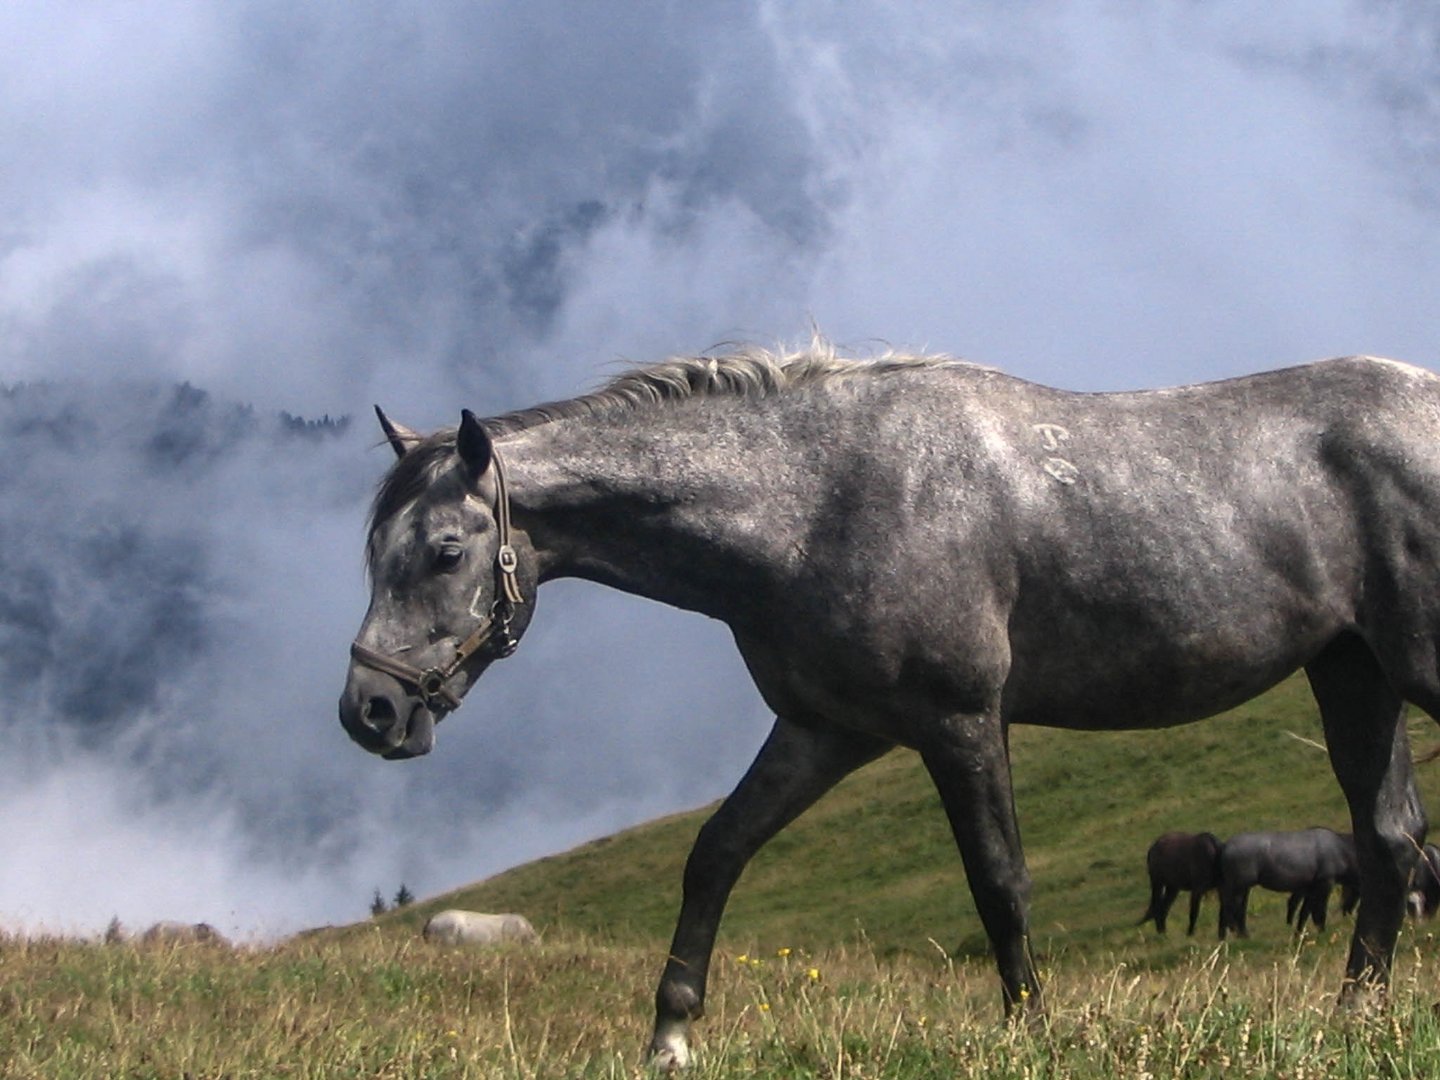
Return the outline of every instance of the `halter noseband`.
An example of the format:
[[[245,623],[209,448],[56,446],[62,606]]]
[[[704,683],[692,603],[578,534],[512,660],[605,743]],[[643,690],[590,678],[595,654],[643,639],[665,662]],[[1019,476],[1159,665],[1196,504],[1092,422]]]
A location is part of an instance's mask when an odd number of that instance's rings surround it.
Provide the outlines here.
[[[349,649],[353,660],[415,687],[422,702],[431,710],[439,703],[452,711],[459,708],[461,700],[447,685],[469,658],[493,640],[497,659],[513,655],[519,643],[510,630],[515,606],[524,602],[517,576],[518,559],[511,541],[510,504],[502,465],[498,452],[492,449],[491,464],[495,480],[497,498],[494,510],[499,544],[495,560],[496,598],[488,613],[477,611],[484,582],[477,585],[468,612],[479,620],[475,629],[458,645],[450,663],[421,669],[395,656],[377,652],[355,641]]]

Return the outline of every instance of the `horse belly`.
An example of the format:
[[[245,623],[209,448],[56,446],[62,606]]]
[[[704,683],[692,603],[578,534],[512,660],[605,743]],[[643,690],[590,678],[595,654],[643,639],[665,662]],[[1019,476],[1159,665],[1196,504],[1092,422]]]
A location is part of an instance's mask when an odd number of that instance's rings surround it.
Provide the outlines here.
[[[1157,626],[1138,634],[1107,632],[1098,627],[1078,641],[1061,639],[1030,641],[1014,655],[1005,686],[1004,711],[1010,722],[1084,730],[1118,730],[1160,728],[1191,722],[1232,709],[1268,690],[1307,663],[1340,629],[1326,622],[1300,626],[1262,619],[1205,634],[1167,634]]]
[[[1256,883],[1264,888],[1279,892],[1288,892],[1307,888],[1316,882],[1319,878],[1314,868],[1287,864],[1263,868]]]

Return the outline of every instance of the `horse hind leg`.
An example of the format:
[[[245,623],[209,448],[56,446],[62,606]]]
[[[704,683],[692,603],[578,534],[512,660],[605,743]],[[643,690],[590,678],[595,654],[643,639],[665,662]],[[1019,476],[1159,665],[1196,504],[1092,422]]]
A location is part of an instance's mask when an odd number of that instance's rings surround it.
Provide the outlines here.
[[[1361,899],[1347,963],[1342,1002],[1349,1002],[1368,987],[1384,987],[1388,982],[1397,936],[1404,917],[1406,886],[1425,834],[1426,822],[1416,789],[1406,728],[1403,722],[1404,702],[1368,645],[1356,635],[1348,634],[1335,640],[1305,668],[1321,714],[1332,766],[1349,805],[1360,870]]]
[[[1172,884],[1164,887],[1161,904],[1156,922],[1158,931],[1164,934],[1169,914],[1180,892],[1179,887]]]
[[[975,714],[939,727],[920,747],[921,757],[942,799],[962,859],[976,908],[991,942],[1002,985],[1005,1016],[1027,1011],[1032,1018],[1043,1015],[1039,983],[1029,941],[1028,918],[1030,879],[1026,868],[1015,810],[1007,742],[997,714]]]
[[[1233,930],[1238,938],[1248,938],[1248,928],[1247,921],[1250,886],[1240,886],[1222,895],[1221,940],[1225,938],[1227,930]]]
[[[1140,925],[1149,922],[1154,922],[1157,933],[1164,933],[1169,910],[1174,899],[1174,890],[1157,875],[1152,875],[1150,901],[1145,913],[1140,921]]]

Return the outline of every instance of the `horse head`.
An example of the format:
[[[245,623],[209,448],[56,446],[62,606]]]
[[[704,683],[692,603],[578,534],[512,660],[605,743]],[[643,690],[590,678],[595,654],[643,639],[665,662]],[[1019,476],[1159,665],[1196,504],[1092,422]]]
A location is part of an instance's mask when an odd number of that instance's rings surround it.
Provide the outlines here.
[[[424,438],[390,420],[376,407],[383,430],[398,459],[381,484],[371,517],[368,565],[372,591],[369,608],[351,649],[351,664],[339,707],[341,725],[363,748],[393,760],[423,755],[433,747],[435,724],[459,707],[466,692],[490,663],[513,652],[533,610],[534,560],[525,535],[512,527],[503,466],[487,431],[467,409],[458,428]]]

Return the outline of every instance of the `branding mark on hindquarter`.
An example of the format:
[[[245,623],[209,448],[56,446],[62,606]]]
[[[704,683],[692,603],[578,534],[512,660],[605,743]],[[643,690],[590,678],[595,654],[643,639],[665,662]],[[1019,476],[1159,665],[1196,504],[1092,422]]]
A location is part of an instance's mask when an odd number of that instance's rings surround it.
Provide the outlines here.
[[[1050,451],[1058,450],[1063,442],[1068,439],[1070,434],[1067,428],[1057,424],[1049,423],[1036,423],[1031,428],[1040,435],[1043,448]]]
[[[1080,469],[1065,458],[1050,456],[1042,462],[1042,469],[1057,482],[1067,485],[1075,484],[1080,475]],[[1033,430],[1039,435],[1042,448],[1052,452],[1060,449],[1062,444],[1070,438],[1070,432],[1062,425],[1051,423],[1038,423],[1031,426]]]

